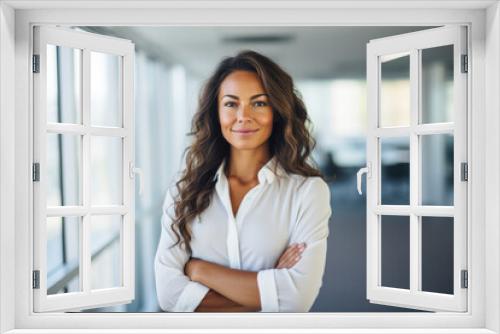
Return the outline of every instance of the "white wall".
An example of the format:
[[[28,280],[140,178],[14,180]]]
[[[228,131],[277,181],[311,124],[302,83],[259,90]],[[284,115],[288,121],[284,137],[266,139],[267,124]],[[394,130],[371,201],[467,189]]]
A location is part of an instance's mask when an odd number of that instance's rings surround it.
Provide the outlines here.
[[[15,187],[14,178],[14,116],[14,84],[8,80],[14,77],[14,9],[0,2],[0,121],[0,270],[2,277],[0,288],[0,316],[0,333],[10,329],[14,328],[14,308],[10,303],[14,298],[14,271],[9,269],[14,267],[14,256],[4,256],[4,254],[14,254],[14,241],[6,231],[8,226],[14,219],[14,199],[12,195]]]

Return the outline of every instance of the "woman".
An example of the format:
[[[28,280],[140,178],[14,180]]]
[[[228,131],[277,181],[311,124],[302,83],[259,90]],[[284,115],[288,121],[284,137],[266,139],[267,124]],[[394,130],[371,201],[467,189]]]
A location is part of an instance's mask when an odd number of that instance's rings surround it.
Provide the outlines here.
[[[267,312],[308,312],[321,288],[325,264],[329,219],[331,215],[329,188],[322,178],[320,172],[306,162],[315,143],[307,129],[308,115],[290,76],[270,59],[254,51],[244,50],[235,56],[223,59],[205,85],[199,99],[199,108],[193,119],[191,135],[195,136],[193,143],[187,150],[186,166],[179,180],[167,191],[163,205],[162,232],[155,259],[156,288],[159,304],[164,311]]]

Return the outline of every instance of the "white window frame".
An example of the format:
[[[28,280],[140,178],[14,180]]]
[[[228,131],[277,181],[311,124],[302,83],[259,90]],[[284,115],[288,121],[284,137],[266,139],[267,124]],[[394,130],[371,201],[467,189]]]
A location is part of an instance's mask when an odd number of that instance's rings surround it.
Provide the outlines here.
[[[51,1],[47,0],[29,1],[6,0],[0,3],[0,185],[0,333],[42,333],[44,328],[65,328],[64,333],[106,333],[105,328],[128,328],[128,333],[152,332],[152,328],[164,328],[163,332],[175,332],[175,328],[191,328],[191,332],[223,332],[215,328],[236,328],[225,332],[243,332],[236,329],[253,327],[255,332],[265,332],[257,328],[267,328],[266,332],[329,332],[333,333],[350,332],[354,329],[364,333],[387,333],[389,327],[400,333],[500,333],[500,208],[500,185],[498,172],[500,168],[500,93],[500,7],[498,1],[435,0],[431,1],[306,1],[284,2],[275,0],[257,1],[198,1],[192,0],[161,2],[153,1]],[[468,256],[471,261],[467,313],[311,313],[307,314],[277,313],[153,314],[33,313],[31,284],[32,216],[31,148],[32,136],[32,79],[30,75],[32,24],[91,25],[309,25],[419,25],[468,24],[471,32],[469,41],[471,78],[468,130],[471,135],[468,147],[471,154],[469,161],[468,220],[472,222],[468,244]]]
[[[133,88],[134,45],[127,40],[59,27],[36,26],[34,34],[34,53],[40,56],[39,74],[33,76],[34,102],[33,106],[34,144],[34,161],[39,163],[40,181],[33,183],[34,195],[34,249],[34,268],[39,271],[39,288],[33,290],[34,296],[34,311],[39,312],[61,310],[76,310],[131,302],[134,298],[135,283],[134,260],[135,212],[133,167],[134,151],[133,110]],[[47,109],[47,44],[49,44],[81,50],[82,99],[80,124],[55,123],[46,121]],[[81,167],[82,172],[81,205],[47,207],[45,198],[47,193],[46,162],[46,138],[49,133],[77,135],[81,136]],[[80,257],[79,276],[80,291],[69,294],[65,293],[47,295],[47,253],[46,218],[53,217],[76,216],[80,218],[79,223],[79,253]],[[118,128],[114,128],[92,125],[90,105],[91,97],[91,52],[99,52],[118,57],[120,66],[119,78],[120,92],[120,118],[123,124]],[[119,257],[121,282],[121,286],[93,290],[91,284],[91,217],[102,214],[111,215],[120,215]],[[90,183],[92,178],[91,157],[91,138],[97,136],[121,139],[122,173],[122,205],[103,205],[92,207]]]
[[[369,170],[367,174],[367,297],[372,303],[413,308],[430,311],[441,311],[445,310],[463,312],[467,310],[467,289],[461,287],[461,271],[467,269],[467,181],[461,181],[461,162],[467,162],[467,107],[467,80],[470,72],[462,73],[461,56],[467,54],[467,32],[465,26],[453,25],[371,40],[367,47],[368,126],[366,159]],[[421,50],[445,45],[453,45],[453,119],[449,122],[425,124],[421,122],[421,73],[422,69]],[[452,217],[453,231],[453,294],[422,291],[422,249],[421,220],[423,216],[437,216]],[[453,185],[454,203],[450,206],[421,205],[422,150],[420,140],[424,134],[451,134],[453,138]],[[394,215],[408,217],[409,233],[409,289],[382,286],[381,251],[383,243],[382,236],[382,216]],[[380,96],[382,68],[381,63],[402,55],[409,57],[409,77],[410,85],[409,107],[409,124],[405,126],[380,126]],[[408,137],[409,161],[409,180],[410,186],[409,203],[405,205],[388,205],[382,203],[381,154],[382,140],[391,137]]]

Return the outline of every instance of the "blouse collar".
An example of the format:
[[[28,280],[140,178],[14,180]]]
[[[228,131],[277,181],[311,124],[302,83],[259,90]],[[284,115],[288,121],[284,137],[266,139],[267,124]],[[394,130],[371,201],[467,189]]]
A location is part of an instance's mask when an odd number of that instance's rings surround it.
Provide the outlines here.
[[[275,180],[276,176],[282,176],[286,175],[286,171],[283,168],[279,163],[276,157],[277,156],[273,156],[258,172],[257,176],[260,184],[266,182],[270,184]],[[224,158],[224,159],[218,168],[213,180],[219,180],[221,175],[225,176],[224,172],[224,168],[228,158]]]

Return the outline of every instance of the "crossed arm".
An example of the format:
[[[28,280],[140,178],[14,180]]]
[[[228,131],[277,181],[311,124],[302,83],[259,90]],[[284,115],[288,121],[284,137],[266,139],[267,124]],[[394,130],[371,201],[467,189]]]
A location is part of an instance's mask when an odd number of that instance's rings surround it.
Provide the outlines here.
[[[200,312],[246,312],[259,311],[261,308],[260,296],[257,281],[257,272],[234,269],[229,268],[213,263],[195,258],[191,258],[186,264],[185,269],[185,274],[192,280],[200,283],[210,288],[209,292],[205,296],[195,311]],[[300,253],[304,250],[298,245],[290,245],[283,253],[278,261],[276,268],[291,268],[300,258]]]
[[[245,312],[260,311],[260,301],[259,292],[257,284],[257,272],[245,271],[229,268],[213,263],[197,259],[190,259],[186,265],[186,274],[192,280],[200,283],[210,288],[210,290],[195,311],[201,312],[220,311]]]

